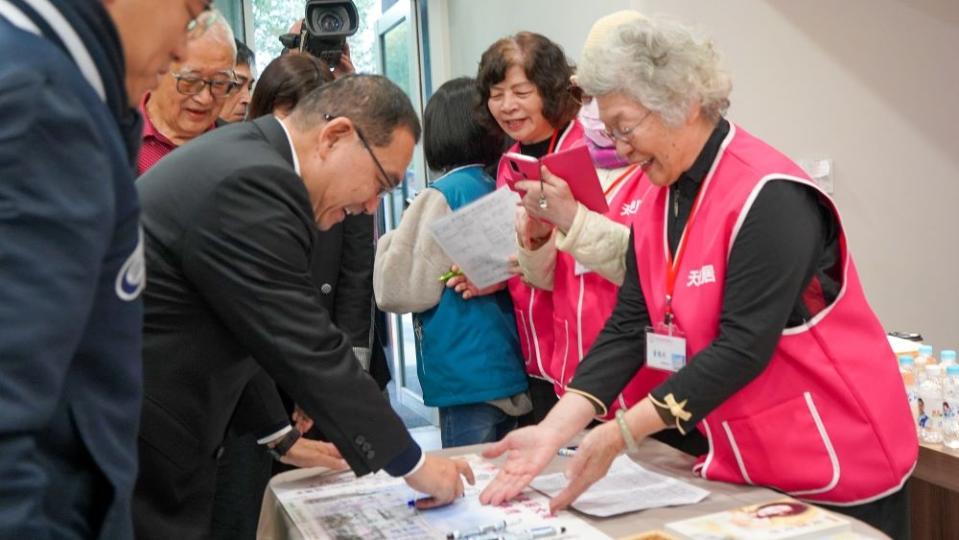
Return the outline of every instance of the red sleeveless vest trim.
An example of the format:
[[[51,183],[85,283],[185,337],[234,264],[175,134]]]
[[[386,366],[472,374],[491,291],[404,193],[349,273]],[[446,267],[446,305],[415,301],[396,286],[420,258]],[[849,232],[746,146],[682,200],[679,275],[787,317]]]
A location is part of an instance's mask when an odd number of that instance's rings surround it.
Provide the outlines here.
[[[507,285],[512,299],[521,348],[527,372],[530,376],[552,381],[548,374],[548,366],[553,354],[553,333],[552,318],[553,308],[551,292],[533,288],[524,283],[518,275],[508,280]],[[585,144],[583,127],[574,119],[559,138],[554,152]],[[506,171],[506,161],[500,160],[496,180],[498,189],[505,185]],[[520,152],[519,143],[515,143],[508,152]]]
[[[557,395],[561,397],[574,376],[576,368],[597,337],[614,308],[619,287],[595,272],[587,272],[576,276],[576,260],[572,255],[558,250],[554,275],[553,300],[553,331],[555,346],[548,373],[553,380]],[[609,209],[605,215],[609,219],[620,224],[631,225],[645,194],[652,188],[642,171],[638,168],[609,201]],[[633,377],[609,408],[602,420],[610,420],[620,408],[627,409],[639,401],[668,377],[668,373],[643,367]],[[584,318],[584,305],[587,316]]]
[[[691,360],[717,337],[728,256],[742,223],[762,187],[771,180],[793,181],[814,188],[828,204],[840,225],[840,247],[844,282],[835,301],[801,326],[785,329],[765,371],[705,417],[698,426],[709,440],[710,450],[695,466],[704,478],[735,483],[765,485],[804,499],[838,505],[857,505],[875,500],[899,490],[914,468],[918,453],[918,442],[895,357],[886,340],[885,331],[865,298],[835,205],[789,158],[733,125],[702,187],[701,203],[694,226],[687,232],[685,254],[678,270],[672,305],[677,323],[687,336],[687,354]],[[641,205],[635,244],[641,286],[653,323],[663,320],[665,299],[666,221],[668,189],[655,187]]]

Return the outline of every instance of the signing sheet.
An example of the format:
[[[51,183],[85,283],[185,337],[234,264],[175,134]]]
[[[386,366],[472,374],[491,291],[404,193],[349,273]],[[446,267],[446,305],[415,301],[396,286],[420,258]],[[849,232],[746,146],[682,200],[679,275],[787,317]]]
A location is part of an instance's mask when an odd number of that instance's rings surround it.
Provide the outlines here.
[[[431,225],[431,232],[441,247],[477,288],[483,289],[512,277],[508,270],[508,258],[517,252],[515,225],[515,217],[519,196],[509,189],[501,188],[469,204],[438,220]]]
[[[550,531],[549,540],[599,540],[610,538],[569,512],[549,513],[549,498],[528,489],[512,500],[497,506],[480,505],[479,494],[498,472],[497,465],[474,454],[457,457],[469,463],[475,475],[476,485],[466,484],[464,496],[448,506],[431,510],[417,511],[407,503],[423,495],[406,486],[402,478],[393,478],[382,472],[357,478],[351,473],[319,476],[278,485],[271,485],[271,489],[302,537],[311,540],[333,540],[361,538],[365,540],[441,540],[471,531],[490,530],[491,534],[473,536],[500,538],[506,540],[528,540],[535,536],[531,531]]]
[[[594,484],[571,505],[577,510],[596,517],[606,517],[651,508],[695,504],[704,499],[710,492],[677,479],[647,470],[623,454],[613,461],[606,476]],[[535,477],[530,486],[552,497],[562,491],[569,483],[563,472]]]

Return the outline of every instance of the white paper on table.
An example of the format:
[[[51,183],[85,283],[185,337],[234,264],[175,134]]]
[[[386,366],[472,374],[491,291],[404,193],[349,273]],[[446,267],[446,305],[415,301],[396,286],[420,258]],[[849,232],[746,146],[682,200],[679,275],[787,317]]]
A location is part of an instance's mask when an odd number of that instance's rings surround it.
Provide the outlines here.
[[[623,454],[613,461],[606,476],[594,484],[572,504],[573,508],[584,513],[599,517],[606,517],[650,508],[694,504],[704,499],[710,492],[677,479],[650,471],[637,464]],[[554,496],[563,490],[569,482],[563,473],[555,473],[534,478],[530,486],[550,496]]]
[[[516,253],[515,214],[519,196],[512,190],[501,188],[473,202],[434,222],[429,229],[444,251],[461,269],[477,288],[485,288],[512,277],[508,270],[508,258]]]
[[[406,485],[402,478],[392,478],[383,471],[357,479],[352,473],[317,477],[292,482],[284,486],[272,485],[271,489],[302,536],[311,540],[322,540],[342,538],[362,538],[366,540],[445,540],[452,530],[468,530],[505,521],[509,527],[496,535],[507,540],[524,540],[528,537],[521,533],[534,527],[551,526],[558,530],[565,529],[565,533],[554,536],[548,540],[593,540],[610,538],[570,512],[563,512],[553,515],[549,512],[549,499],[529,489],[505,504],[485,507],[479,503],[478,496],[499,471],[496,465],[474,454],[456,457],[470,463],[477,484],[465,486],[465,496],[446,507],[420,512],[411,509],[406,501],[422,496]]]

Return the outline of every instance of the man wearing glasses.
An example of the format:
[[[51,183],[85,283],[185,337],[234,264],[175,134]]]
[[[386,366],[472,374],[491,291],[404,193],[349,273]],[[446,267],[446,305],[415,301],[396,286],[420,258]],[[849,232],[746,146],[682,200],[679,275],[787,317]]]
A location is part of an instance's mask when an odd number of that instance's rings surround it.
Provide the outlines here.
[[[423,454],[373,380],[356,361],[349,338],[332,324],[311,274],[315,227],[325,231],[352,214],[376,212],[379,197],[401,183],[421,129],[414,110],[402,90],[383,76],[350,75],[318,88],[301,100],[290,115],[281,120],[271,116],[221,127],[161,161],[137,181],[142,203],[148,282],[145,293],[144,376],[145,396],[140,433],[140,473],[135,494],[134,517],[138,538],[189,540],[208,537],[214,497],[217,455],[228,423],[245,386],[261,367],[315,420],[353,471],[360,475],[381,469],[404,478],[413,488],[433,496],[432,504],[447,504],[464,491],[461,475],[473,480],[468,464]],[[297,440],[296,432],[269,443],[280,456]]]
[[[142,395],[141,357],[143,258],[139,206],[132,179],[142,127],[135,107],[142,95],[156,86],[158,76],[184,55],[189,23],[208,7],[209,0],[0,0],[0,255],[0,515],[0,539],[133,539],[131,503],[137,460],[136,438]]]
[[[212,129],[229,99],[239,88],[235,73],[236,47],[232,31],[222,15],[216,12],[207,12],[198,17],[187,45],[185,58],[171,65],[169,72],[161,74],[159,88],[142,96],[141,111],[145,119],[137,173],[141,175],[158,161],[178,147]]]

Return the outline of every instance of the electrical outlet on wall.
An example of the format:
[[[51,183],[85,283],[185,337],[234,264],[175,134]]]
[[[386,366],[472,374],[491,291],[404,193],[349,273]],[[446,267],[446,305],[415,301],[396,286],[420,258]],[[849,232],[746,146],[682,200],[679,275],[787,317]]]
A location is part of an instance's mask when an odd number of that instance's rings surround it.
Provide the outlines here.
[[[806,172],[815,183],[824,191],[829,194],[834,193],[834,171],[833,160],[830,158],[818,158],[816,159],[804,159],[797,162]]]

